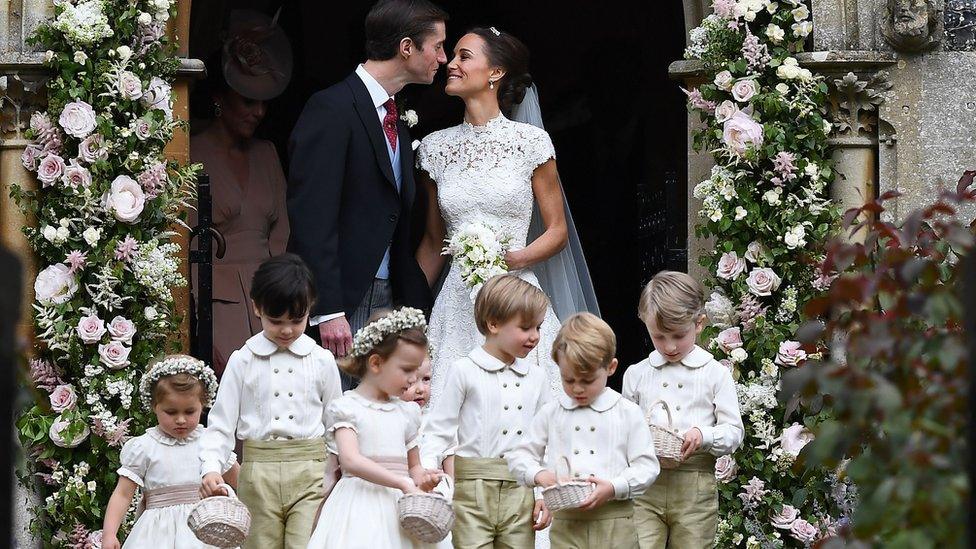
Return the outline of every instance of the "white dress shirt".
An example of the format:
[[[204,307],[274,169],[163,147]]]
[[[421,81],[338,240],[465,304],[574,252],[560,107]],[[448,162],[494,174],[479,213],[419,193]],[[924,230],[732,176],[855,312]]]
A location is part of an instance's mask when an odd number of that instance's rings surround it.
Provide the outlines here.
[[[585,479],[591,475],[610,481],[614,487],[615,499],[624,500],[633,498],[641,494],[655,481],[661,469],[653,448],[653,442],[640,408],[612,389],[608,388],[589,406],[580,406],[566,394],[560,395],[557,401],[548,403],[533,420],[528,441],[506,454],[509,468],[521,484],[534,487],[536,474],[545,469],[555,472],[558,477],[565,477],[567,473],[563,456],[569,460],[573,476]]]
[[[429,413],[424,433],[424,443],[421,447],[422,461],[427,468],[440,468],[442,460],[450,454],[467,458],[502,458],[511,450],[526,440],[533,418],[547,401],[550,390],[546,373],[543,369],[527,360],[516,358],[512,364],[506,364],[480,347],[476,347],[468,356],[455,362],[448,371],[443,390]]]
[[[235,445],[235,438],[243,440],[303,440],[323,437],[326,430],[327,405],[342,394],[338,370],[332,354],[319,346],[304,333],[286,349],[280,349],[261,332],[247,340],[244,346],[231,355],[219,385],[216,400],[209,414],[208,426],[201,442],[201,475],[222,470],[220,464],[225,463]]]
[[[623,397],[638,404],[646,417],[650,412],[650,420],[657,425],[668,426],[668,417],[662,405],[653,405],[660,400],[666,402],[671,412],[674,427],[682,436],[692,428],[698,428],[702,434],[702,450],[717,456],[731,454],[743,441],[744,429],[739,408],[735,386],[730,370],[715,360],[709,352],[696,345],[693,350],[678,363],[669,363],[661,353],[654,350],[646,360],[627,368],[623,381]]]

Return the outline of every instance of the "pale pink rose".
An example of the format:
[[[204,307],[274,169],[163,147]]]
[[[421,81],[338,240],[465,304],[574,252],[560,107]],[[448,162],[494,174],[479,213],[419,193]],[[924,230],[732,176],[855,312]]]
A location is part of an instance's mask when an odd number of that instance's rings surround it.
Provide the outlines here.
[[[87,137],[96,128],[96,119],[94,111],[90,105],[83,101],[77,101],[66,104],[59,118],[59,123],[66,133],[80,139]]]
[[[819,531],[817,527],[802,519],[798,519],[791,525],[790,532],[793,536],[795,538],[803,543],[808,544],[813,542],[819,537]]]
[[[713,82],[717,88],[726,91],[730,91],[733,81],[733,77],[728,70],[723,70],[716,74]]]
[[[163,110],[168,120],[172,119],[172,109],[170,105],[172,87],[166,81],[158,77],[153,77],[141,100],[144,105],[152,109]]]
[[[759,263],[759,260],[765,255],[766,251],[765,247],[760,242],[754,241],[747,246],[747,250],[743,257],[753,263]]]
[[[69,441],[64,438],[65,432],[72,423],[63,418],[63,416],[58,416],[52,424],[49,430],[49,437],[55,445],[64,448],[74,448],[81,444],[90,434],[90,430],[87,425],[83,425],[82,431],[75,436],[75,438]]]
[[[101,361],[109,368],[115,370],[122,369],[130,364],[128,357],[131,349],[119,341],[113,341],[108,344],[99,344],[98,351]]]
[[[25,148],[22,154],[22,163],[25,169],[32,171],[37,171],[39,160],[43,153],[42,148],[36,144],[28,144]]]
[[[49,396],[51,408],[54,412],[60,413],[74,408],[77,402],[77,395],[71,385],[63,384],[56,387]]]
[[[749,274],[746,283],[751,293],[757,296],[769,296],[774,291],[778,289],[782,281],[780,277],[770,268],[755,268]]]
[[[724,455],[716,458],[715,471],[715,476],[717,481],[724,483],[728,483],[735,479],[738,469],[737,463],[731,455]]]
[[[120,75],[117,84],[117,88],[122,98],[128,100],[139,100],[143,95],[142,83],[137,75],[129,71],[123,71]]]
[[[152,131],[151,125],[148,120],[141,118],[135,122],[134,132],[136,136],[139,140],[145,140],[151,137]]]
[[[110,190],[105,200],[105,206],[107,210],[112,212],[118,220],[127,223],[134,223],[142,212],[145,204],[145,195],[140,185],[128,175],[120,175],[113,180]]]
[[[63,159],[59,156],[55,154],[47,154],[40,162],[38,167],[37,176],[38,180],[42,182],[42,187],[49,187],[63,176],[66,167]]]
[[[806,353],[802,348],[801,343],[794,341],[785,341],[780,344],[775,363],[784,366],[791,367],[796,366],[801,362],[806,359]]]
[[[103,145],[103,137],[99,134],[93,134],[83,140],[79,146],[79,155],[84,162],[93,163],[97,161],[106,159],[108,155],[108,151]]]
[[[790,505],[783,505],[781,511],[775,515],[771,516],[770,521],[773,526],[780,529],[789,530],[799,516],[798,510],[794,507]]]
[[[732,85],[731,92],[735,100],[739,102],[748,102],[757,92],[757,88],[754,80],[748,79],[744,80],[739,80]]]
[[[62,263],[49,266],[37,274],[34,285],[35,297],[42,305],[53,305],[68,302],[78,289],[78,283],[76,277],[70,272],[70,268]]]
[[[81,318],[76,329],[77,334],[83,343],[88,344],[98,343],[101,338],[106,332],[105,322],[96,315],[93,314],[88,316]]]
[[[111,320],[108,329],[109,333],[114,340],[120,341],[131,345],[132,339],[136,332],[135,326],[133,322],[121,316],[117,316]]]
[[[741,348],[743,344],[739,327],[730,327],[720,332],[716,337],[715,342],[725,353],[729,353],[734,349]]]
[[[103,540],[103,530],[97,530],[90,532],[86,538],[86,544],[85,549],[101,549]]]
[[[63,179],[66,184],[74,188],[89,186],[92,182],[92,177],[90,171],[86,168],[78,163],[76,159],[72,159],[69,164],[64,173]]]
[[[739,277],[744,271],[746,267],[744,258],[738,257],[737,253],[733,251],[724,253],[721,257],[717,269],[716,276],[728,280],[733,280]]]
[[[794,424],[784,430],[780,438],[781,446],[784,452],[794,457],[798,456],[801,451],[806,445],[814,440],[815,436],[811,431],[801,424]]]
[[[742,111],[739,111],[723,124],[723,142],[736,154],[741,155],[751,148],[759,148],[763,142],[763,127]]]
[[[735,103],[729,100],[725,100],[715,108],[716,123],[723,123],[732,118],[739,110]]]

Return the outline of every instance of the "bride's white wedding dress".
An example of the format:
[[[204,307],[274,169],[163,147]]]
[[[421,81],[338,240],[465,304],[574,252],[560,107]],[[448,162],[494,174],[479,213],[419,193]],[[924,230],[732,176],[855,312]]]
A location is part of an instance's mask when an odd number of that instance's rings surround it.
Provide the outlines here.
[[[429,174],[436,184],[440,210],[445,222],[448,238],[468,223],[481,222],[511,238],[511,248],[517,249],[525,246],[533,210],[534,198],[531,179],[536,168],[555,156],[553,144],[545,131],[532,125],[511,121],[500,114],[482,127],[466,123],[429,134],[417,149],[418,166]],[[436,402],[448,368],[456,361],[485,341],[475,324],[470,290],[461,279],[457,269],[452,264],[434,304],[428,332],[433,347],[431,400]],[[542,324],[540,342],[528,358],[546,369],[554,396],[561,389],[557,365],[550,357],[552,344],[561,324],[550,306]],[[536,276],[530,269],[513,272],[533,285],[540,286]]]

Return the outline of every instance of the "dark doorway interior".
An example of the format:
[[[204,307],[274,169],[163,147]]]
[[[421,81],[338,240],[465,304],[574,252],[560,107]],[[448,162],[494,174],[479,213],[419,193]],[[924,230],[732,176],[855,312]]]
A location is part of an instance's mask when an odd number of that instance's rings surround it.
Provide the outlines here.
[[[618,334],[619,358],[623,366],[640,360],[651,349],[648,337],[635,313],[642,283],[661,268],[683,268],[679,254],[666,255],[666,247],[685,248],[686,115],[682,93],[667,77],[667,64],[681,56],[685,39],[681,3],[622,0],[443,0],[438,3],[452,15],[448,25],[449,51],[465,29],[477,25],[493,25],[522,39],[532,52],[531,71],[539,87],[545,123],[555,143],[560,172],[589,263],[603,315]],[[287,137],[309,95],[346,77],[362,59],[362,22],[372,0],[329,2],[309,0],[285,2],[279,21],[291,39],[295,58],[295,74],[287,91],[269,104],[269,113],[258,135],[274,142],[285,160]],[[272,15],[283,2],[219,0],[193,3],[191,56],[205,60],[219,45],[219,29],[231,8],[249,7]],[[410,86],[402,92],[406,104],[417,111],[421,121],[412,133],[417,140],[431,131],[459,123],[462,116],[462,102],[443,93],[443,71],[432,86]]]

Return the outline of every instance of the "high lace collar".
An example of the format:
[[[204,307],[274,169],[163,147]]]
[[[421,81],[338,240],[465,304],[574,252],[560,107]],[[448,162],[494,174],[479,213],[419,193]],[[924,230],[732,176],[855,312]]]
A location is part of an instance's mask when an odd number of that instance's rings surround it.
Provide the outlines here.
[[[396,401],[399,399],[392,397],[386,402],[380,402],[367,397],[354,390],[348,390],[343,394],[350,396],[357,401],[369,408],[385,411],[390,411],[396,409]]]
[[[200,437],[204,433],[204,428],[202,425],[198,425],[193,431],[189,433],[187,437],[181,439],[170,436],[163,431],[157,426],[147,429],[146,433],[152,438],[163,445],[170,446],[181,446],[193,441]]]
[[[500,112],[497,116],[489,120],[483,125],[476,125],[472,124],[465,119],[462,123],[462,127],[466,130],[478,134],[482,134],[498,128],[507,122],[507,118]]]

